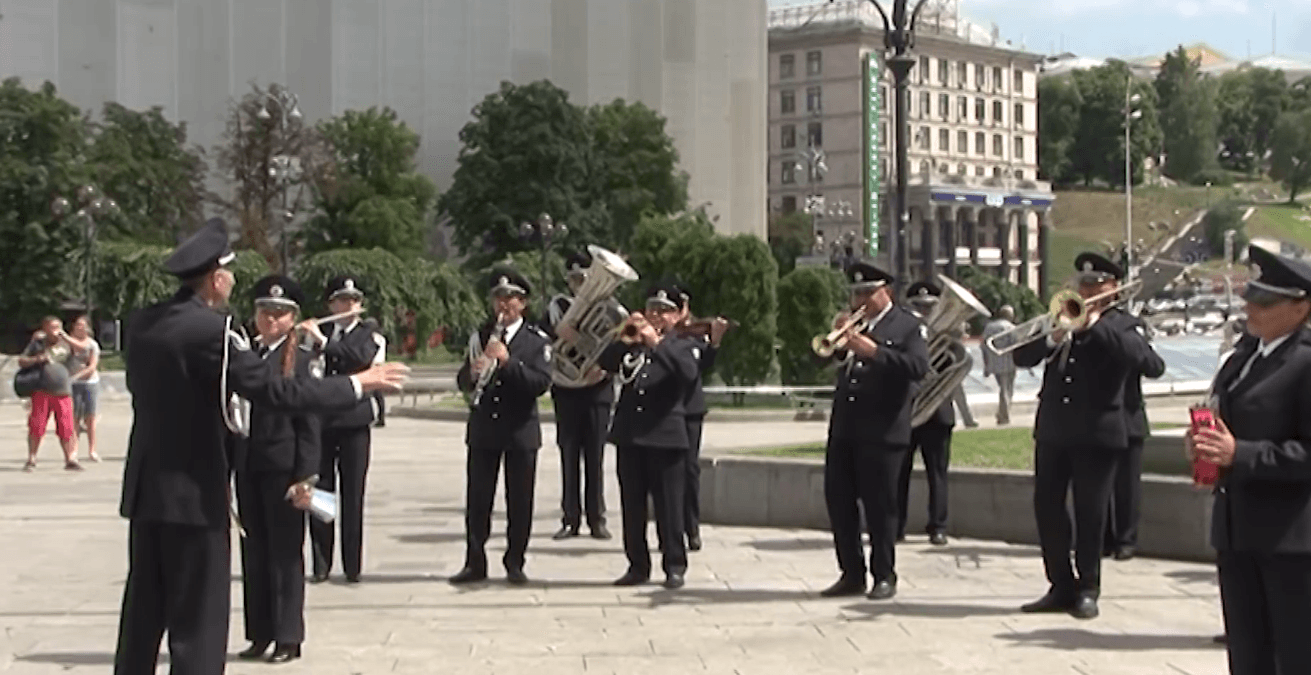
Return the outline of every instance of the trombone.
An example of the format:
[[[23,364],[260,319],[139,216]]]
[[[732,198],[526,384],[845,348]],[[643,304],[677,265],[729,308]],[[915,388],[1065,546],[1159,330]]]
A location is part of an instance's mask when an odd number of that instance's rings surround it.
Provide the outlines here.
[[[828,358],[838,349],[844,348],[849,339],[853,335],[864,332],[868,323],[866,309],[864,305],[852,312],[845,323],[836,329],[824,335],[818,335],[813,338],[811,345],[814,352],[822,358]]]
[[[1089,327],[1094,308],[1104,311],[1127,302],[1142,283],[1142,279],[1136,279],[1126,284],[1085,299],[1072,289],[1064,289],[1054,295],[1049,304],[1048,312],[988,338],[985,342],[986,347],[996,355],[1004,355],[1036,340],[1045,338],[1056,332],[1078,332]]]

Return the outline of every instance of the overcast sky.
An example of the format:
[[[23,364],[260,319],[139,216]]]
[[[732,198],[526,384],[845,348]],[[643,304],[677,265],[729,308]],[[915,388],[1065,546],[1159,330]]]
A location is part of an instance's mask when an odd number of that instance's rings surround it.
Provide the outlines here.
[[[1205,42],[1236,59],[1270,54],[1273,35],[1278,54],[1311,59],[1311,0],[961,0],[962,15],[985,27],[995,21],[1003,37],[1018,45],[1022,39],[1028,51],[1044,54],[1062,50],[1092,57],[1131,57],[1164,52],[1178,45]],[[769,0],[771,6],[810,4],[816,0]]]

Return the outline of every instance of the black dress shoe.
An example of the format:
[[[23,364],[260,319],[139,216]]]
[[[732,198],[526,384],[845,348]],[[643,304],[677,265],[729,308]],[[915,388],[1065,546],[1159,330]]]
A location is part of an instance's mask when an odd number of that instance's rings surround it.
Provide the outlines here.
[[[356,574],[352,575],[348,574],[345,578],[347,583],[355,584],[360,582],[360,575]]]
[[[1025,613],[1061,613],[1071,611],[1075,605],[1074,598],[1060,594],[1055,591],[1050,591],[1038,600],[1021,606],[1020,610]]]
[[[592,538],[600,540],[608,540],[612,538],[612,535],[604,524],[598,524],[590,527],[590,533]]]
[[[579,528],[576,526],[563,525],[558,531],[553,534],[552,538],[555,540],[561,540],[573,537],[578,536],[579,532]]]
[[[285,663],[301,657],[301,645],[297,644],[279,644],[267,660],[270,663],[276,664],[281,663]]]
[[[238,658],[249,660],[261,659],[272,643],[271,641],[252,641],[251,645],[245,650],[238,653]]]
[[[455,585],[465,584],[482,581],[487,579],[487,573],[485,569],[478,569],[466,566],[454,575],[448,579],[448,583]]]
[[[529,580],[527,576],[521,568],[515,568],[506,570],[506,575],[507,582],[512,585],[521,586],[527,584]]]
[[[1116,550],[1113,558],[1118,561],[1127,561],[1133,559],[1136,555],[1136,547],[1132,546],[1123,546]]]
[[[1212,639],[1212,643],[1226,645],[1228,644],[1227,634],[1221,634],[1213,637]]]
[[[1082,594],[1077,599],[1070,613],[1074,618],[1086,620],[1096,618],[1099,614],[1097,599],[1090,595]]]
[[[643,574],[631,569],[613,583],[616,586],[636,586],[646,583],[649,579],[649,573]]]
[[[691,535],[688,537],[687,548],[690,551],[701,551],[703,544],[701,537],[699,535]]]
[[[329,574],[326,572],[316,572],[310,577],[309,582],[313,584],[317,584],[325,582],[329,579]]]
[[[941,532],[935,532],[930,534],[929,540],[932,545],[937,546],[945,546],[948,542],[947,536]]]
[[[867,598],[871,600],[882,600],[889,599],[895,596],[896,592],[896,580],[885,580],[877,582],[867,595]]]
[[[671,573],[667,575],[663,587],[671,590],[681,588],[685,585],[684,575],[681,573]]]
[[[828,588],[820,592],[821,597],[836,597],[855,596],[864,594],[865,590],[865,586],[863,578],[849,577],[844,576]]]

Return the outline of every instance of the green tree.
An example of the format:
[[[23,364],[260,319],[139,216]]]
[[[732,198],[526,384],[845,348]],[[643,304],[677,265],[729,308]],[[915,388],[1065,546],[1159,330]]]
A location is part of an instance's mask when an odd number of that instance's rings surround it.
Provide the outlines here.
[[[1267,152],[1271,149],[1271,137],[1279,116],[1288,109],[1291,99],[1287,83],[1282,72],[1258,67],[1227,73],[1220,78],[1217,98],[1219,113],[1219,137],[1222,144],[1221,163],[1227,168],[1252,172],[1264,163]]]
[[[777,289],[779,310],[778,317],[779,364],[782,383],[786,385],[824,384],[832,381],[832,368],[823,367],[812,351],[811,342],[815,335],[826,330],[839,310],[845,306],[848,292],[847,283],[841,273],[828,267],[807,266],[794,269],[779,280]]]
[[[1026,287],[1004,281],[995,275],[987,273],[973,267],[960,268],[957,281],[974,295],[994,316],[1002,305],[1009,305],[1014,309],[1017,322],[1025,321],[1047,311],[1046,307],[1032,290]],[[977,317],[971,321],[971,332],[978,335],[987,319],[981,317]]]
[[[307,253],[315,253],[338,248],[381,248],[402,257],[413,257],[422,251],[427,233],[427,214],[436,195],[436,188],[431,180],[417,171],[414,160],[421,140],[390,108],[379,109],[375,107],[365,111],[350,111],[319,123],[316,129],[331,149],[333,160],[314,176],[314,201],[319,213],[306,224],[301,233]]]
[[[628,263],[642,276],[638,282],[621,287],[619,294],[621,301],[629,307],[643,307],[645,300],[645,291],[648,286],[664,278],[679,274],[697,264],[691,257],[706,247],[714,236],[713,226],[703,212],[689,212],[677,216],[649,215],[641,220],[626,250],[615,251],[628,257]]]
[[[1056,184],[1068,184],[1075,180],[1072,156],[1080,126],[1080,113],[1083,103],[1074,79],[1068,78],[1043,78],[1038,83],[1039,169],[1043,177]]]
[[[548,251],[545,260],[545,274],[543,278],[543,260],[540,250],[536,251],[524,251],[507,254],[488,263],[474,273],[474,285],[480,295],[481,317],[485,318],[489,314],[486,283],[494,269],[509,267],[523,275],[528,281],[531,287],[531,297],[527,312],[534,319],[544,318],[543,309],[555,293],[564,292],[564,259],[554,250]]]
[[[199,146],[188,146],[186,122],[173,124],[165,118],[159,106],[143,112],[130,110],[115,102],[104,104],[100,122],[92,124],[93,135],[87,155],[96,184],[119,205],[118,215],[102,219],[107,227],[101,232],[113,238],[170,246],[194,232],[203,221],[203,203],[213,198],[205,186],[208,167]]]
[[[594,200],[607,206],[611,227],[603,241],[610,243],[628,241],[642,216],[648,213],[674,213],[687,208],[687,174],[677,170],[678,154],[672,138],[665,131],[666,121],[659,113],[639,102],[629,104],[620,98],[608,104],[594,106],[588,110],[588,120],[593,141],[591,156],[592,186],[599,191]]]
[[[811,218],[804,213],[794,212],[786,214],[781,214],[771,217],[768,224],[768,241],[779,268],[781,276],[787,276],[796,266],[796,259],[805,254],[811,249],[814,237]]]
[[[591,136],[586,112],[569,102],[567,92],[545,80],[521,86],[506,82],[473,109],[473,119],[459,133],[463,146],[450,188],[439,198],[438,208],[452,218],[453,241],[477,269],[504,252],[529,250],[533,245],[520,237],[520,224],[546,213],[569,228],[568,241],[606,244],[609,224],[604,204],[593,203],[591,179]]]
[[[1311,109],[1311,75],[1303,78],[1289,86],[1289,102],[1288,106],[1290,111],[1299,111]]]
[[[764,382],[768,378],[774,359],[777,312],[777,265],[767,245],[757,237],[743,234],[731,236],[714,236],[697,251],[691,251],[677,259],[674,273],[686,283],[692,295],[691,311],[698,316],[724,316],[737,321],[739,325],[725,336],[714,370],[729,385],[746,385]]]
[[[1178,180],[1192,182],[1216,165],[1216,143],[1217,115],[1215,101],[1216,89],[1212,81],[1201,77],[1199,70],[1200,61],[1189,57],[1181,45],[1176,51],[1167,55],[1155,81],[1155,87],[1160,100],[1161,121],[1166,159],[1165,173]]]
[[[1155,155],[1161,143],[1161,133],[1157,111],[1157,96],[1155,90],[1138,82],[1124,62],[1113,60],[1102,66],[1073,73],[1074,80],[1082,99],[1079,128],[1072,154],[1072,172],[1088,186],[1100,181],[1110,185],[1125,185],[1124,136],[1126,88],[1132,88],[1132,93],[1142,98],[1134,107],[1143,113],[1133,124],[1130,154],[1134,184],[1143,180],[1144,159]]]
[[[1234,251],[1243,251],[1250,239],[1245,228],[1243,213],[1246,208],[1233,200],[1226,200],[1211,208],[1205,215],[1202,223],[1204,235],[1211,253],[1216,256],[1222,256],[1224,252],[1224,243],[1225,233],[1230,230],[1235,230]]]
[[[36,91],[26,89],[16,77],[0,82],[0,242],[0,320],[11,328],[30,325],[43,315],[55,309],[65,297],[81,297],[81,289],[68,289],[67,261],[84,243],[83,225],[75,218],[54,219],[49,208],[55,196],[70,195],[90,177],[84,165],[86,128],[79,109],[59,96],[54,85],[48,82]]]
[[[1273,147],[1271,157],[1271,177],[1282,182],[1284,186],[1289,192],[1289,203],[1296,203],[1297,195],[1311,184],[1311,107],[1298,111],[1285,113],[1277,121],[1272,140]]]

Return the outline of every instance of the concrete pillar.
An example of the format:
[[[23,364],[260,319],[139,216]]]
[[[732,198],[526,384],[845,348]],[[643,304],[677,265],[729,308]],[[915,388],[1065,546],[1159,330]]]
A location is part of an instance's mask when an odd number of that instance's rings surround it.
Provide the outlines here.
[[[1038,272],[1039,284],[1038,294],[1046,305],[1050,298],[1049,288],[1050,272],[1050,249],[1053,230],[1049,211],[1042,211],[1039,215],[1039,231],[1038,235],[1039,257],[1039,268]]]
[[[936,259],[940,251],[938,234],[940,227],[940,223],[936,208],[931,206],[923,212],[921,217],[923,273],[925,279],[932,281],[936,276]]]
[[[978,219],[982,217],[982,211],[977,209],[969,208],[963,210],[964,216],[964,230],[969,251],[970,264],[977,268],[979,265],[979,252]]]
[[[945,247],[947,251],[947,277],[957,280],[957,264],[956,251],[958,244],[957,234],[959,225],[957,220],[958,210],[954,207],[948,207],[943,210],[944,219],[943,223],[946,236]]]
[[[998,244],[1000,252],[1000,275],[1003,280],[1009,283],[1011,282],[1010,266],[1011,254],[1011,234],[1012,230],[1011,221],[1013,214],[1011,209],[999,209],[994,212],[999,217],[997,225],[998,229]]]
[[[1019,257],[1021,264],[1019,271],[1019,285],[1026,287],[1030,287],[1030,260],[1029,235],[1030,229],[1029,224],[1030,210],[1019,211],[1018,228],[1018,241]]]

